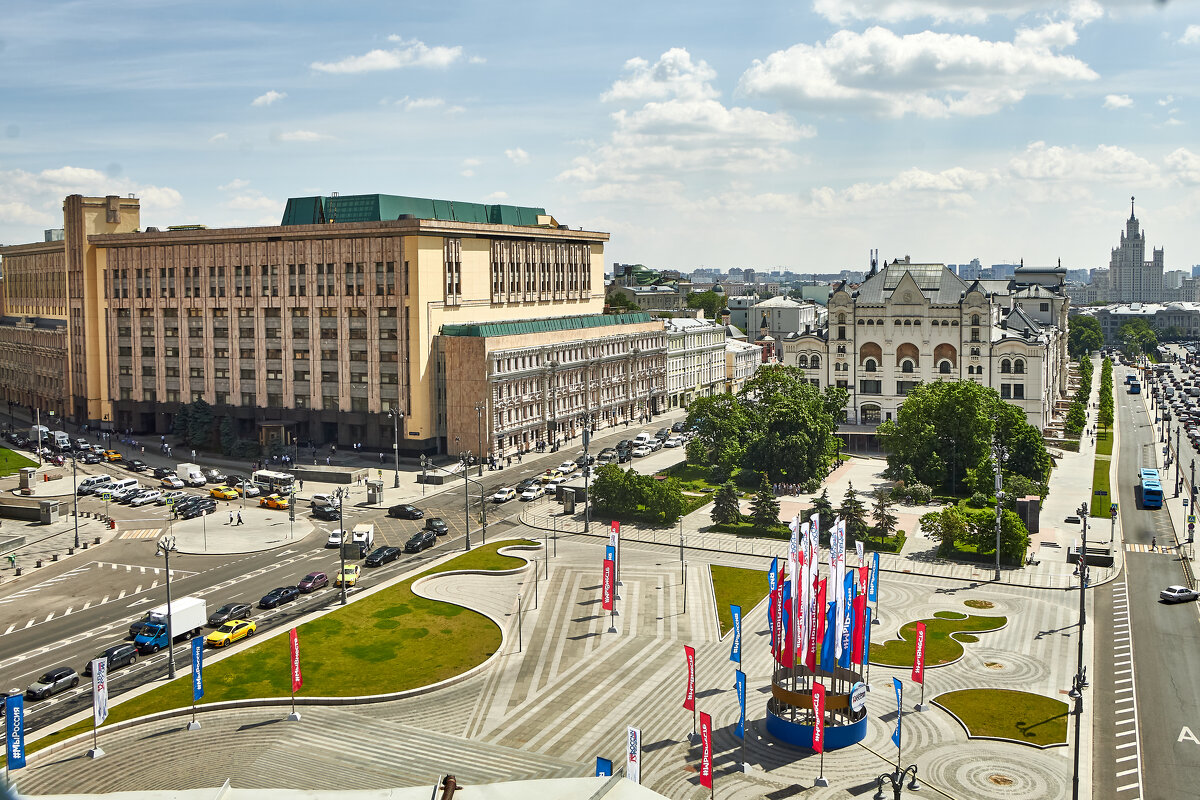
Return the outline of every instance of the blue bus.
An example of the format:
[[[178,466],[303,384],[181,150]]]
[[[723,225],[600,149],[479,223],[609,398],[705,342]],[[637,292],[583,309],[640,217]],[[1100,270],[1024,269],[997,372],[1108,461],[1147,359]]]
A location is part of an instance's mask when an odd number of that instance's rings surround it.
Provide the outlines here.
[[[1141,394],[1141,384],[1136,380],[1134,380],[1129,383],[1128,394]]]
[[[1150,468],[1142,468],[1140,472],[1140,493],[1143,508],[1152,509],[1157,509],[1162,507],[1163,494],[1158,470]]]

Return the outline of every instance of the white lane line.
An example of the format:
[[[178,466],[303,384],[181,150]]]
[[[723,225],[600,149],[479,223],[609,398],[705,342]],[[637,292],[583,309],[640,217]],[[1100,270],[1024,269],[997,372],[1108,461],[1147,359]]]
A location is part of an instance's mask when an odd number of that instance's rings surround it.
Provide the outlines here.
[[[139,584],[134,591],[134,594],[137,594],[141,592],[143,588],[141,584]]]
[[[1131,756],[1126,756],[1115,759],[1116,763],[1120,763],[1135,759],[1137,758],[1136,754]]]
[[[25,627],[27,629],[35,624],[35,620],[34,619],[30,619],[27,623]]]
[[[1116,791],[1120,792],[1140,787],[1138,783],[1132,783],[1134,784],[1129,784],[1121,787],[1117,787]]]
[[[81,610],[87,610],[91,605],[91,601],[87,601]]]
[[[44,622],[48,622],[50,621],[54,618],[55,614],[54,612],[50,612],[44,621]]]
[[[1116,773],[1115,777],[1124,777],[1128,775],[1137,773],[1139,769],[1135,768],[1123,771]]]
[[[73,607],[68,607],[64,613],[63,611],[63,616],[70,615],[73,611]],[[815,717],[815,711],[814,713],[814,719]]]
[[[1136,747],[1138,743],[1134,742],[1124,744],[1116,745],[1116,749],[1120,750],[1121,749],[1126,749],[1132,747]],[[1134,757],[1137,758],[1136,754]]]
[[[1114,682],[1118,685],[1123,684],[1127,684],[1132,683],[1132,678],[1123,678]]]
[[[126,591],[122,590],[119,595],[118,594],[117,600],[123,599],[126,595]]]
[[[157,579],[150,584],[149,589],[150,590],[152,590],[157,587],[158,583]]]
[[[14,623],[13,623],[6,629],[5,634],[11,633],[13,629],[14,629],[16,624]]]
[[[100,600],[100,604],[104,604],[108,602],[109,602],[110,595],[105,595],[101,601]]]

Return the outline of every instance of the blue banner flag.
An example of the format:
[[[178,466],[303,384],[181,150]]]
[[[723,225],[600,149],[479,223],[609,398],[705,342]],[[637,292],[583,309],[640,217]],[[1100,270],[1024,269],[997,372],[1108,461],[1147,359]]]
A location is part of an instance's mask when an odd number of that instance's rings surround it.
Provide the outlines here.
[[[893,743],[900,748],[901,734],[902,708],[902,685],[899,678],[893,678],[895,692],[898,710],[897,723],[895,730],[892,736]]]
[[[741,653],[742,648],[741,631],[741,618],[742,616],[741,607],[737,605],[731,605],[731,610],[733,634],[733,639],[730,657],[730,660],[740,664],[742,660]]]
[[[25,729],[23,695],[16,694],[5,698],[5,715],[7,740],[6,747],[7,766],[9,770],[26,767],[26,759],[24,737]]]
[[[768,579],[770,591],[774,591],[777,587],[778,577],[778,559],[773,557],[771,564]]]
[[[204,639],[200,636],[193,638],[191,644],[192,666],[193,702],[199,701],[204,695],[202,670],[203,666],[203,655]]]
[[[871,627],[872,621],[872,610],[870,606],[865,607],[865,614],[863,638],[864,639],[863,650],[864,663],[869,662],[870,652]]]
[[[596,758],[596,776],[612,776],[613,765],[611,760],[599,757]]]
[[[735,729],[735,734],[739,739],[744,739],[745,729],[746,705],[746,676],[740,669],[735,672],[735,686],[737,693],[740,710],[739,719]]]
[[[869,602],[877,602],[878,590],[879,568],[879,551],[872,552],[872,562],[869,570],[867,596]]]
[[[613,560],[615,563],[616,553],[616,548],[611,545],[606,545],[606,549],[605,560]]]
[[[836,664],[835,642],[836,638],[836,603],[827,603],[826,622],[823,640],[821,644],[820,661],[819,667],[822,672],[832,673]]]
[[[843,608],[844,623],[841,632],[841,655],[838,659],[838,665],[844,668],[850,668],[852,657],[852,639],[854,623],[854,614],[853,601],[856,595],[857,583],[855,570],[848,570],[843,585],[845,596],[845,602]]]

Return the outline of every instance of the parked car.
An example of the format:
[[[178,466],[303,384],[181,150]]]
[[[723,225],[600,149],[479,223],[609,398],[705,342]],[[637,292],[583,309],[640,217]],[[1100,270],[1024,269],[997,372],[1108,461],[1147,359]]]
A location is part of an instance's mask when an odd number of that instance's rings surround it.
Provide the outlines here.
[[[122,460],[122,455],[117,451],[111,450],[107,450],[103,452],[103,457],[106,462],[114,462]]]
[[[218,485],[209,490],[210,496],[217,499],[228,500],[239,498],[238,492],[231,487],[223,485]]]
[[[404,553],[418,553],[422,550],[433,547],[436,542],[436,536],[433,531],[421,530],[412,536],[405,544],[404,549]]]
[[[424,529],[431,531],[440,536],[448,534],[448,525],[441,517],[433,517],[431,518],[426,518],[425,522]]]
[[[372,567],[377,567],[396,560],[401,553],[401,548],[386,546],[376,549],[368,555],[365,561],[365,566]]]
[[[78,674],[72,667],[59,667],[44,674],[26,689],[25,695],[28,700],[43,700],[62,691],[75,687],[81,682]]]
[[[351,565],[346,565],[338,574],[335,581],[335,586],[355,586],[360,575],[361,569],[359,565],[353,564]]]
[[[231,483],[231,487],[240,494],[246,497],[256,497],[260,495],[261,491],[258,486],[251,482],[245,480]]]
[[[146,489],[141,492],[131,499],[129,505],[135,507],[145,505],[156,502],[162,496],[162,492],[156,489]]]
[[[318,571],[309,573],[298,583],[297,588],[303,593],[310,593],[329,584],[328,574]]]
[[[531,501],[545,496],[545,489],[540,485],[535,484],[529,486],[521,492],[520,499],[523,501]]]
[[[523,492],[527,487],[534,485],[541,485],[537,478],[527,478],[517,483],[514,490],[519,494]]]
[[[156,478],[160,479],[176,475],[176,473],[174,469],[164,467],[154,468],[152,475]]]
[[[580,467],[573,461],[563,461],[557,468],[558,472],[563,476],[567,476],[572,474]]]
[[[221,625],[218,629],[207,636],[204,641],[206,646],[217,648],[224,647],[239,640],[253,635],[256,630],[256,623],[248,620],[232,620]]]
[[[507,502],[517,497],[517,493],[515,489],[510,487],[505,487],[496,491],[491,498],[493,503],[499,504],[502,503]]]
[[[311,515],[315,518],[328,521],[338,520],[340,517],[339,509],[330,505],[319,505],[311,508]]]
[[[621,449],[617,451],[617,462],[618,464],[630,462],[632,458],[632,451],[629,449]]]
[[[539,481],[543,484],[545,484],[556,478],[562,477],[561,471],[557,469],[552,468],[547,470],[539,477]]]
[[[681,436],[673,435],[663,443],[663,447],[672,448],[681,446],[685,443]]]
[[[148,465],[139,459],[133,459],[125,462],[125,467],[131,471],[138,472],[142,472],[148,470]]]
[[[680,420],[674,423],[671,427],[671,431],[675,433],[679,433],[683,431],[685,426],[685,421]]]
[[[1188,588],[1180,585],[1173,585],[1168,587],[1160,592],[1160,599],[1166,602],[1182,602],[1195,600],[1200,596],[1200,592]]]
[[[414,520],[424,518],[424,512],[420,509],[410,504],[400,504],[388,508],[388,517]]]
[[[79,459],[81,463],[88,464],[96,464],[101,463],[101,457],[97,454],[89,451],[84,453]]]
[[[210,498],[198,498],[193,502],[188,503],[185,508],[178,510],[179,516],[184,519],[191,519],[206,514],[210,514],[214,512],[216,508],[216,504],[214,500]]]
[[[633,449],[632,454],[635,457],[641,457],[648,456],[653,450],[647,445],[641,445]]]
[[[232,620],[246,619],[252,614],[252,608],[251,604],[238,602],[239,603],[228,603],[223,605],[211,614],[208,618],[208,626],[216,627]]]
[[[289,505],[289,497],[278,494],[273,494],[259,499],[259,506],[274,509],[287,509]]]
[[[145,490],[139,485],[135,485],[130,487],[113,492],[111,497],[112,501],[120,503],[128,503],[138,494]]]
[[[663,440],[657,438],[653,438],[644,446],[649,447],[651,451],[657,451],[662,449],[663,445]]]
[[[205,468],[200,471],[208,483],[225,484],[228,478],[222,471],[216,468]]]
[[[130,643],[121,643],[108,648],[96,656],[94,660],[105,659],[107,663],[107,669],[110,673],[116,669],[134,664],[137,659],[137,649],[135,645]],[[87,676],[92,676],[92,663],[90,659],[85,666],[82,675]]]
[[[173,474],[169,474],[161,479],[160,484],[163,488],[172,489],[182,489],[185,485],[182,480]]]
[[[283,604],[293,601],[299,596],[300,592],[298,588],[294,586],[276,587],[262,597],[259,602],[259,607],[265,609],[271,609]]]

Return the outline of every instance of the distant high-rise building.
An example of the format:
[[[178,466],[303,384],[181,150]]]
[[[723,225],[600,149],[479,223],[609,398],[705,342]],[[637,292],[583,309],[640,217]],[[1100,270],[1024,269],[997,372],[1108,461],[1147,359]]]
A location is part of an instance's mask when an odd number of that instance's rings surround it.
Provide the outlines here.
[[[1151,261],[1145,260],[1146,241],[1144,232],[1140,231],[1138,221],[1134,213],[1133,200],[1131,196],[1131,215],[1121,236],[1120,245],[1112,250],[1109,271],[1109,302],[1157,302],[1169,299],[1164,294],[1163,280],[1164,262],[1164,249],[1153,248]]]

